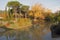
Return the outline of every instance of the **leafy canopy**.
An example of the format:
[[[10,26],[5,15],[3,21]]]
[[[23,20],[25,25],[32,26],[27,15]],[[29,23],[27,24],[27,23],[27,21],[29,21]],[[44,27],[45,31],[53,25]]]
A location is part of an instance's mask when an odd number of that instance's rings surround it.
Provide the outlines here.
[[[23,4],[19,4],[21,3],[17,1],[9,1],[7,4],[8,7],[19,6]]]

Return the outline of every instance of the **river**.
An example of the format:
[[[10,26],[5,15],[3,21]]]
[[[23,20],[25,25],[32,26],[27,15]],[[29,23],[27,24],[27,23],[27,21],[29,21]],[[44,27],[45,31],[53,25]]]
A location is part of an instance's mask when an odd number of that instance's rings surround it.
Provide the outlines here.
[[[27,31],[23,30],[25,31],[15,30],[6,30],[8,31],[4,30],[6,29],[0,28],[0,40],[60,40],[60,38],[52,38],[51,35],[51,31],[49,30],[48,32],[48,30],[44,28],[45,30],[42,29],[43,28],[40,28],[39,28],[37,24],[37,27],[35,25],[35,31],[34,29]],[[40,29],[45,33],[41,33],[42,31],[41,32]]]
[[[14,30],[10,30],[5,32],[1,32],[1,30],[4,31],[4,29],[1,29],[0,32],[0,40],[36,40],[36,38],[32,36],[32,33],[30,32],[22,31]],[[60,40],[60,38],[52,38],[51,36],[51,32],[47,32],[45,35],[41,36],[42,40]]]

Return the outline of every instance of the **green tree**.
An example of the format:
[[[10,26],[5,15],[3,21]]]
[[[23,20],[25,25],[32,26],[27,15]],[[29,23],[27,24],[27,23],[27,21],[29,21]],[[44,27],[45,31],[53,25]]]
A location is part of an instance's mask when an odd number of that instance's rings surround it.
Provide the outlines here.
[[[6,10],[8,6],[9,10],[8,8],[9,14],[7,15],[11,15],[13,13],[17,13],[19,8],[20,8],[22,4],[20,2],[16,1],[9,1],[6,6]],[[15,14],[15,16],[16,16],[16,15]]]
[[[57,11],[55,15],[56,15],[55,17],[56,19],[55,18],[56,22],[60,22],[60,11]]]
[[[29,9],[29,6],[25,5],[24,4],[21,8],[21,12],[24,16],[25,19],[27,17],[27,13]]]

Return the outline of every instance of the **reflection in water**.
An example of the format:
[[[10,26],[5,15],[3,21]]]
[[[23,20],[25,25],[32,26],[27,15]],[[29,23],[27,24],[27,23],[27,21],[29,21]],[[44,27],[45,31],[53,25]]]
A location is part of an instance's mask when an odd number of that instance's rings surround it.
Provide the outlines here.
[[[0,40],[37,40],[37,36],[38,37],[40,36],[35,35],[35,33],[31,31],[23,31],[15,30],[11,30],[6,32],[1,32],[0,35]],[[34,35],[33,36],[33,34],[34,34]]]
[[[47,34],[43,36],[43,40],[52,40],[51,33],[50,31],[48,34],[47,32]]]
[[[13,30],[9,30],[11,31],[1,32],[0,35],[0,40],[38,40],[36,39],[40,40],[40,38],[41,40],[40,35],[36,35],[39,33],[35,33],[39,30],[36,31],[36,30],[32,32],[33,31],[25,31]]]
[[[32,34],[30,32],[24,31],[19,31],[15,30],[12,30],[8,31],[2,34],[1,32],[0,35],[0,40],[32,40]]]
[[[44,29],[46,30],[41,30],[40,27],[36,26],[38,27],[33,28],[35,29],[31,28],[33,29],[29,28],[31,29],[27,31],[25,30],[10,30],[5,32],[5,31],[0,32],[0,40],[55,40],[59,40],[59,38],[55,38],[53,39],[51,36],[51,32],[45,32],[48,30]],[[1,28],[1,30],[2,30],[2,29]],[[4,30],[4,29],[3,28],[3,30]],[[44,35],[43,36],[43,34],[44,34]]]

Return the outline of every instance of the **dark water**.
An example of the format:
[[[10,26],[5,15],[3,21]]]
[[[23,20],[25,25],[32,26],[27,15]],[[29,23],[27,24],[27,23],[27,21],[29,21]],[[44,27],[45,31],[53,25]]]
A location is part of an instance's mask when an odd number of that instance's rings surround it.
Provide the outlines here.
[[[30,31],[24,31],[14,30],[10,30],[5,32],[4,29],[1,28],[0,31],[0,40],[37,40],[36,38],[38,38],[32,35],[35,34]],[[41,38],[39,37],[43,38],[38,40],[41,40],[60,40],[60,38],[52,38],[51,36],[51,32],[47,32],[45,35],[38,37]],[[40,33],[40,35],[41,35],[41,34]]]
[[[52,38],[51,36],[51,32],[47,33],[47,34],[43,36],[43,40],[60,40],[60,38]]]

